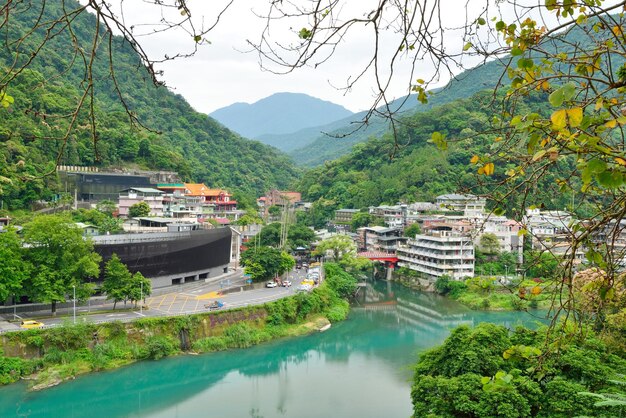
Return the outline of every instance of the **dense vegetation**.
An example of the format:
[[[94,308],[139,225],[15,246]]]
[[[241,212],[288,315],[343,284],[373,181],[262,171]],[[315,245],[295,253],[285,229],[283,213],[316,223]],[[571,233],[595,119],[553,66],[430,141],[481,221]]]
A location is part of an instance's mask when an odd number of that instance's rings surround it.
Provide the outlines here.
[[[88,372],[114,368],[137,360],[156,359],[186,351],[210,352],[236,348],[245,348],[274,339],[311,332],[326,323],[344,320],[349,310],[348,302],[343,298],[352,286],[356,285],[355,279],[336,267],[327,272],[327,280],[314,290],[258,306],[225,311],[179,317],[143,318],[128,324],[116,322],[99,324],[88,323],[66,324],[60,328],[38,329],[3,334],[0,354],[0,384],[7,384],[36,372],[35,384],[45,386]]]
[[[483,323],[472,329],[464,326],[455,329],[443,345],[422,354],[416,366],[412,395],[414,406],[414,417],[521,417],[621,416],[625,406],[594,406],[598,399],[582,392],[613,393],[621,391],[619,385],[613,382],[626,372],[626,360],[611,353],[611,348],[589,332],[586,338],[574,337],[573,333],[551,349],[551,355],[544,356],[545,331],[532,331],[521,327],[512,332],[504,327]]]
[[[495,134],[485,133],[488,129],[493,116],[493,94],[484,91],[472,97],[406,117],[404,126],[398,132],[397,138],[387,135],[356,145],[349,155],[311,170],[305,174],[299,185],[304,199],[315,202],[312,212],[313,217],[317,211],[328,213],[339,207],[361,208],[381,204],[394,204],[400,201],[431,201],[439,194],[468,190],[477,193],[489,193],[491,189],[481,184],[470,161],[473,155],[486,152],[491,149]],[[549,175],[536,187],[537,193],[534,197],[548,207],[565,207],[568,203],[568,196],[555,192],[554,175]],[[431,141],[431,134],[436,131],[446,135],[449,145],[446,151],[439,150]],[[529,100],[525,103],[519,103],[518,107],[531,106],[538,112],[546,106],[542,100]],[[515,207],[515,199],[511,198],[507,203],[510,208]],[[396,142],[402,145],[397,147]]]
[[[60,32],[47,42],[41,52],[11,84],[6,92],[14,101],[8,108],[0,107],[0,184],[5,208],[25,207],[35,200],[51,198],[55,190],[55,181],[54,170],[55,164],[64,164],[101,167],[135,165],[146,168],[178,171],[183,179],[204,182],[211,187],[225,187],[261,194],[271,187],[285,188],[296,176],[297,172],[290,161],[273,148],[239,137],[208,117],[193,110],[181,96],[154,85],[131,47],[117,37],[111,46],[116,78],[123,98],[129,109],[150,131],[132,125],[115,90],[108,68],[108,44],[100,44],[93,64],[95,100],[94,104],[96,139],[92,137],[92,125],[86,108],[78,113],[77,120],[66,141],[58,140],[65,135],[85,84],[82,59],[67,53],[73,51],[72,38],[67,29],[57,28]],[[10,68],[14,59],[25,60],[43,39],[44,31],[33,33],[20,43],[13,43],[36,21],[38,10],[27,3],[0,31],[11,47],[0,50],[0,66]],[[85,51],[90,51],[91,37],[95,30],[95,17],[85,12],[73,19],[72,28],[78,44]],[[46,2],[42,21],[63,13],[60,2]]]

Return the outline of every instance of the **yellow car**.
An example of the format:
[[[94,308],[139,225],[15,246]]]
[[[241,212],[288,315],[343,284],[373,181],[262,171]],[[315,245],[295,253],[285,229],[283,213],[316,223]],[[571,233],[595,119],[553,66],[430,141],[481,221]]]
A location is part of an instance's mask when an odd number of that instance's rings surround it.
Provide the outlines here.
[[[42,323],[37,321],[31,320],[24,320],[26,321],[22,321],[20,325],[21,328],[30,329],[43,327],[45,324]]]

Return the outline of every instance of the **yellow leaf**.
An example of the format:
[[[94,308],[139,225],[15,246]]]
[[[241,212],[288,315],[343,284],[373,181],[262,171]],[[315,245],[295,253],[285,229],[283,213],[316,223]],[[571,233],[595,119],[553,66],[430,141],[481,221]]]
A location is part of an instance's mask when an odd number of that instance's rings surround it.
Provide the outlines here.
[[[540,147],[545,147],[549,142],[549,138],[546,138],[542,140],[540,144],[542,146]]]
[[[477,171],[478,174],[480,175],[484,174],[484,167],[480,167]]]
[[[616,163],[620,164],[618,165],[626,166],[626,160],[620,157],[616,157],[615,159]]]
[[[547,91],[550,87],[550,85],[548,81],[543,81],[541,84],[541,88],[545,91]]]
[[[567,115],[569,122],[570,127],[575,127],[580,126],[581,123],[583,118],[583,109],[579,107],[575,108],[567,109]]]
[[[487,175],[491,175],[494,173],[495,167],[493,163],[488,163],[483,166],[484,171],[484,174]]]
[[[617,121],[614,119],[613,119],[606,122],[605,125],[608,128],[615,128],[617,125]]]
[[[554,112],[551,116],[551,121],[555,130],[559,130],[566,127],[567,121],[567,113],[565,109],[561,109]]]
[[[613,35],[614,34],[616,36],[620,36],[622,34],[622,30],[620,26],[617,25],[612,28]]]
[[[470,159],[471,164],[475,164],[479,161],[479,157],[476,155],[474,155],[471,159],[471,161]]]
[[[502,137],[496,137],[495,140],[495,142],[499,142],[502,141]]]
[[[603,99],[601,98],[596,102],[595,106],[595,110],[600,110],[603,106]]]

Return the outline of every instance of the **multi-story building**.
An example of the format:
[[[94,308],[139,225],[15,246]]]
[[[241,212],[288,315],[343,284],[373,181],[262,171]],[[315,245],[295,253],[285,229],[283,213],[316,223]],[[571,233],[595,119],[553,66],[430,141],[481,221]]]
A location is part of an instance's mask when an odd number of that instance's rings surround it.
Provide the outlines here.
[[[571,213],[563,211],[541,211],[538,209],[528,209],[523,222],[531,237],[531,247],[535,250],[548,250],[558,253],[565,253],[572,241],[572,232],[571,227],[573,220]]]
[[[436,198],[436,204],[441,209],[458,212],[462,212],[467,217],[481,217],[485,211],[486,199],[472,195],[450,194],[444,194],[446,195],[441,195]]]
[[[144,202],[148,204],[150,208],[150,216],[163,216],[163,191],[152,188],[134,187],[120,191],[118,199],[119,203],[119,216],[128,217],[130,207],[139,202]]]
[[[398,265],[421,273],[424,278],[433,281],[442,276],[446,275],[456,280],[474,276],[474,245],[470,236],[460,232],[450,225],[438,225],[426,230],[424,234],[416,235],[415,239],[410,239],[397,250]]]
[[[185,193],[188,196],[200,197],[202,206],[206,208],[211,208],[210,213],[223,214],[234,213],[237,208],[237,202],[232,197],[232,195],[225,190],[221,189],[209,189],[205,184],[185,183],[184,185],[186,190]]]
[[[269,214],[269,208],[273,206],[277,206],[282,209],[289,207],[295,208],[298,203],[302,201],[301,193],[289,191],[281,191],[274,189],[268,192],[265,196],[258,199],[257,202],[260,214],[263,218],[267,218]]]
[[[479,246],[480,240],[483,234],[490,233],[496,236],[500,245],[500,252],[514,252],[516,253],[523,252],[523,236],[518,233],[523,228],[521,223],[507,218],[503,216],[490,216],[485,220],[480,222],[476,225],[477,233],[475,233],[475,245]]]
[[[371,227],[364,227],[357,229],[357,245],[359,251],[376,251],[390,253],[395,253],[400,243],[406,241],[406,238],[402,236],[402,228],[388,228],[380,226],[373,226]]]
[[[173,193],[168,193],[163,196],[163,208],[164,216],[179,219],[196,220],[202,215],[202,201],[201,197],[195,196],[188,196],[183,194],[178,190]]]
[[[361,211],[358,209],[338,209],[336,210],[335,211],[335,215],[334,222],[337,223],[344,224],[350,224],[355,214],[359,213]]]

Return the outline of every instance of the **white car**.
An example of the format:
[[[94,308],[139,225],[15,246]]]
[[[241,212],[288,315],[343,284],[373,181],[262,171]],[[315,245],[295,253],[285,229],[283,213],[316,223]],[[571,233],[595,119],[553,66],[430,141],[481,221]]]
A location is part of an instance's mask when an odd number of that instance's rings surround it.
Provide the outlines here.
[[[290,287],[292,284],[293,283],[289,280],[286,280],[282,282],[283,287]]]
[[[265,285],[266,288],[273,288],[277,287],[277,283],[273,281],[268,281]]]
[[[302,284],[298,286],[296,290],[298,292],[307,292],[311,290],[312,288],[312,286],[308,284]]]

